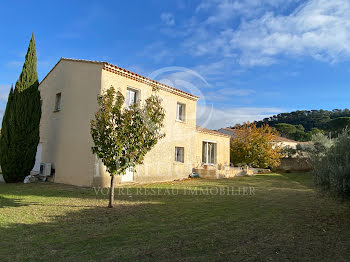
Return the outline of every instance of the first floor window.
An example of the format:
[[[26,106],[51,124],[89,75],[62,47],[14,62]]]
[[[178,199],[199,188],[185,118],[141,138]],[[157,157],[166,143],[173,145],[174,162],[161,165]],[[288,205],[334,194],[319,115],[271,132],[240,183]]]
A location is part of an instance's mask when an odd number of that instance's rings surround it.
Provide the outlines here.
[[[177,114],[176,119],[180,121],[185,121],[185,104],[179,103],[177,103]]]
[[[61,93],[57,93],[56,95],[55,110],[56,111],[60,111],[61,109]]]
[[[216,152],[216,143],[211,142],[203,141],[202,146],[202,162],[206,164],[215,164]]]
[[[138,98],[138,91],[134,89],[128,88],[127,87],[126,100],[126,105],[127,107],[131,106],[131,105],[136,103]]]
[[[184,161],[184,147],[175,147],[175,160],[176,162],[180,162],[183,163]]]

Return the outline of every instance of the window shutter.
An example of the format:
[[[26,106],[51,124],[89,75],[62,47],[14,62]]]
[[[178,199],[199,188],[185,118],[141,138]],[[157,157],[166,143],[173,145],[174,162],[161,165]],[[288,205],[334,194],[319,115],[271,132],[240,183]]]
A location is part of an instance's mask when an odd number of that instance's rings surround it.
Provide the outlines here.
[[[127,89],[126,94],[126,106],[129,107],[130,105],[130,100],[129,102],[130,98],[130,90]]]

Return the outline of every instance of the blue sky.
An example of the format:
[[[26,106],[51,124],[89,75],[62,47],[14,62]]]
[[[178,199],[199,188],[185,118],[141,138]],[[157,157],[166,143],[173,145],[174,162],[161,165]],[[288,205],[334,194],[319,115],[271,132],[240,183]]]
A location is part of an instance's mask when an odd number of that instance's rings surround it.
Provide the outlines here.
[[[35,33],[37,49],[39,81],[43,78],[61,57],[106,61],[193,93],[200,96],[198,107],[198,124],[203,124],[210,128],[224,127],[245,121],[259,120],[271,114],[302,109],[321,109],[348,108],[350,101],[350,0],[237,0],[227,1],[223,0],[123,1],[8,1],[2,0],[0,4],[1,25],[0,30],[2,54],[0,58],[0,113],[4,110],[11,83],[15,83],[20,73],[31,32]]]

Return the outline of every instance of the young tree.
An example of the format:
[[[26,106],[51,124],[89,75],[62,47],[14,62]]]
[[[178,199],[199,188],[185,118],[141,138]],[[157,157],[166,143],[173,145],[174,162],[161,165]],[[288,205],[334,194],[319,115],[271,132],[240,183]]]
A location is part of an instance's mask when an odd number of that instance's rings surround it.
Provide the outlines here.
[[[11,89],[2,125],[3,134],[0,139],[0,162],[3,174],[6,182],[19,182],[24,180],[25,176],[29,175],[35,163],[36,152],[39,141],[39,127],[41,114],[40,95],[38,88],[39,85],[36,66],[37,62],[34,35],[32,34],[22,71],[16,84],[14,91]]]
[[[105,94],[98,97],[98,110],[95,115],[95,119],[91,121],[91,133],[94,143],[92,150],[102,161],[111,177],[109,203],[108,208],[113,208],[114,192],[114,179],[116,175],[123,175],[127,168],[132,168],[139,164],[142,164],[145,156],[159,140],[165,136],[161,131],[165,114],[165,112],[161,105],[161,99],[156,95],[152,95],[145,100],[144,105],[137,103],[132,105],[128,108],[124,107],[124,97],[120,92],[116,92],[114,88],[110,87]]]
[[[242,163],[254,166],[263,168],[272,167],[278,166],[280,162],[280,158],[282,157],[281,148],[275,141],[275,137],[279,135],[277,131],[267,125],[262,125],[261,127],[257,127],[256,124],[245,123],[240,127],[236,129],[234,134],[231,139],[231,162],[235,164],[242,164]]]

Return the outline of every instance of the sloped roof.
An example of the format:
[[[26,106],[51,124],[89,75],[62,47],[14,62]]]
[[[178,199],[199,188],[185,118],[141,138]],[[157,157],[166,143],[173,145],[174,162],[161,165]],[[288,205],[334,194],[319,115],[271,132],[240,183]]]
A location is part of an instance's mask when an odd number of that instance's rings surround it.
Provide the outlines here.
[[[290,139],[283,137],[279,136],[275,136],[275,137],[274,141],[277,142],[283,142],[298,143],[303,143],[305,142],[301,142]],[[232,135],[238,132],[238,130],[230,128],[222,128],[222,129],[232,133]]]
[[[220,132],[213,130],[204,128],[197,126],[196,127],[196,131],[200,132],[207,133],[215,135],[223,136],[228,137],[229,137],[231,136],[223,133],[220,133]]]
[[[171,93],[191,99],[196,101],[200,98],[199,97],[186,92],[181,90],[164,84],[154,80],[148,78],[125,69],[109,63],[104,61],[98,61],[78,59],[66,58],[61,58],[45,77],[40,83],[42,83],[47,77],[61,61],[67,61],[80,62],[87,63],[100,64],[104,66],[103,69],[104,70],[123,76],[142,83],[164,90]]]

